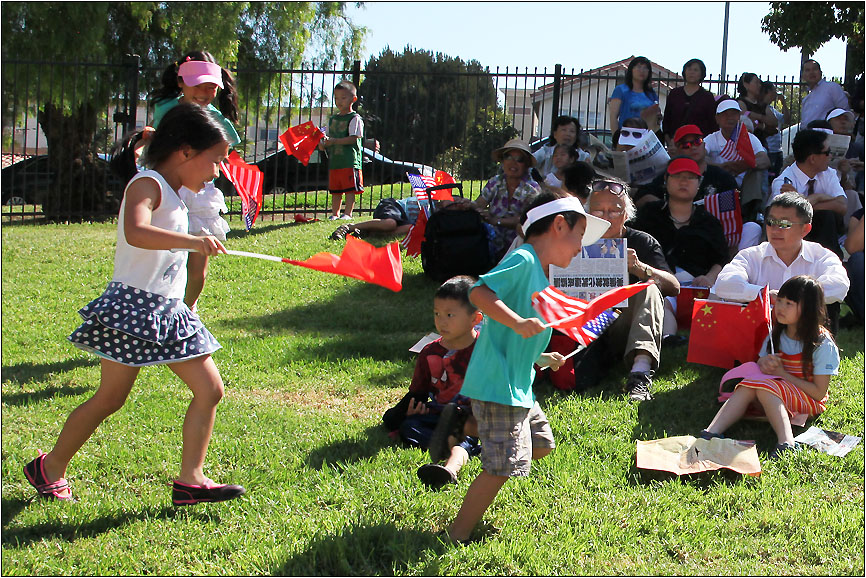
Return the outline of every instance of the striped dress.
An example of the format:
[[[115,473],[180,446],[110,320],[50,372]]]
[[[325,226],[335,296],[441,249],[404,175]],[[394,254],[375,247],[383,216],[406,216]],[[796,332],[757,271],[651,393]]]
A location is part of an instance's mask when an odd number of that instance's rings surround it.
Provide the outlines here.
[[[817,416],[825,411],[828,394],[819,401],[812,398],[795,385],[783,379],[768,376],[764,378],[755,378],[745,379],[738,383],[735,388],[744,387],[766,390],[782,400],[790,418],[795,414],[805,414],[809,416]],[[778,356],[782,362],[784,370],[794,376],[809,381],[813,381],[813,375],[804,375],[802,365],[802,351],[796,353],[791,353],[790,344],[795,343],[802,350],[802,344],[788,338],[788,344],[785,343],[786,336],[783,335]],[[835,363],[831,361],[820,366],[819,373],[834,375],[838,372],[838,350],[830,337],[825,337],[824,342],[820,346],[828,343],[832,348],[831,354],[835,354]],[[819,362],[813,354],[813,365],[818,366]],[[763,348],[767,348],[766,340]]]

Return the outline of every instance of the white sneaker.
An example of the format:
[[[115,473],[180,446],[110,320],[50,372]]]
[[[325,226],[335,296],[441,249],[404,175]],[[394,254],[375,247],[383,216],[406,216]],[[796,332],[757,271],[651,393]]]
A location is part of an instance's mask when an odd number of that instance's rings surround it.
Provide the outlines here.
[[[344,214],[339,217],[340,220],[352,220],[353,218],[352,216],[345,214]]]
[[[327,219],[331,221],[340,219],[341,218],[335,215],[329,215]]]

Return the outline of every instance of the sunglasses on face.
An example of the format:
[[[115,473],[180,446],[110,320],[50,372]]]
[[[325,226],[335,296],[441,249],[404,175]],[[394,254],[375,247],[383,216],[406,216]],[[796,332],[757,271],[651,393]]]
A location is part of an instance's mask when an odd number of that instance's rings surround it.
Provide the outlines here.
[[[609,209],[607,210],[596,210],[590,211],[591,216],[592,215],[603,219],[605,214],[611,218],[616,219],[622,216],[626,212],[622,209]]]
[[[689,141],[682,141],[679,143],[677,143],[678,148],[685,150],[700,146],[704,141],[700,138],[695,140]]]
[[[503,161],[509,160],[517,162],[523,164],[528,162],[525,156],[521,154],[509,154],[503,156]]]
[[[790,221],[786,219],[779,219],[767,218],[765,222],[767,227],[777,228],[783,230],[789,229],[795,225],[803,225],[806,223],[797,223]]]
[[[639,139],[646,133],[642,130],[635,130],[621,129],[620,135],[626,137],[631,137]]]
[[[814,154],[821,155],[829,155],[831,151],[829,149],[827,150],[823,150]]]
[[[624,186],[620,183],[609,181],[600,180],[592,183],[591,187],[592,191],[602,191],[606,189],[612,193],[616,195],[621,195],[624,190]]]

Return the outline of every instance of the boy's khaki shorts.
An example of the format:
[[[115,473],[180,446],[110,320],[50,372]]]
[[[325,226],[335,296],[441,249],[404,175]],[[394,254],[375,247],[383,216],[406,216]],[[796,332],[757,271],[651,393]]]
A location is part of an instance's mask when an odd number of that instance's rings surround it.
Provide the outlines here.
[[[478,423],[478,431],[482,446],[481,458],[483,471],[496,476],[525,476],[529,474],[533,448],[555,448],[552,431],[546,416],[537,403],[531,408],[508,406],[492,402],[479,401],[472,399],[472,409]]]

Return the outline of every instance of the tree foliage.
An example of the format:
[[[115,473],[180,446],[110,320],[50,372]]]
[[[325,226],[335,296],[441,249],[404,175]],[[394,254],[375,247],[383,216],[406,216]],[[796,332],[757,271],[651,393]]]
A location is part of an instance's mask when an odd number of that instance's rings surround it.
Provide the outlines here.
[[[834,38],[844,39],[860,48],[852,52],[860,59],[854,65],[857,70],[862,70],[863,61],[864,7],[863,2],[770,2],[771,12],[762,18],[762,30],[768,34],[771,41],[782,49],[799,48],[807,55],[812,55],[825,43]]]
[[[359,89],[361,104],[359,111],[364,116],[369,135],[379,139],[384,155],[432,164],[437,156],[451,148],[462,145],[466,137],[468,127],[477,120],[481,110],[496,105],[496,92],[491,75],[474,59],[468,62],[442,54],[406,47],[402,53],[395,53],[389,47],[368,61],[364,78]]]
[[[160,70],[189,49],[207,50],[227,69],[236,64],[241,107],[260,101],[281,79],[272,70],[289,66],[346,66],[359,55],[366,30],[355,26],[345,14],[345,2],[3,2],[2,51],[4,71],[2,87],[4,125],[33,104],[25,95],[36,95],[40,123],[49,141],[49,155],[58,175],[57,194],[83,198],[83,212],[96,211],[104,205],[101,192],[67,191],[74,180],[66,167],[93,166],[94,140],[97,123],[86,115],[103,114],[111,100],[124,92],[129,71],[117,66],[125,54],[138,54],[144,67]],[[57,65],[40,67],[37,74],[29,74],[29,64],[21,65],[28,72],[19,74],[16,63],[8,74],[9,62],[40,61]],[[69,204],[60,199],[48,199],[42,209],[49,213]],[[63,132],[43,124],[49,120],[65,126]],[[142,82],[143,91],[153,82]]]

